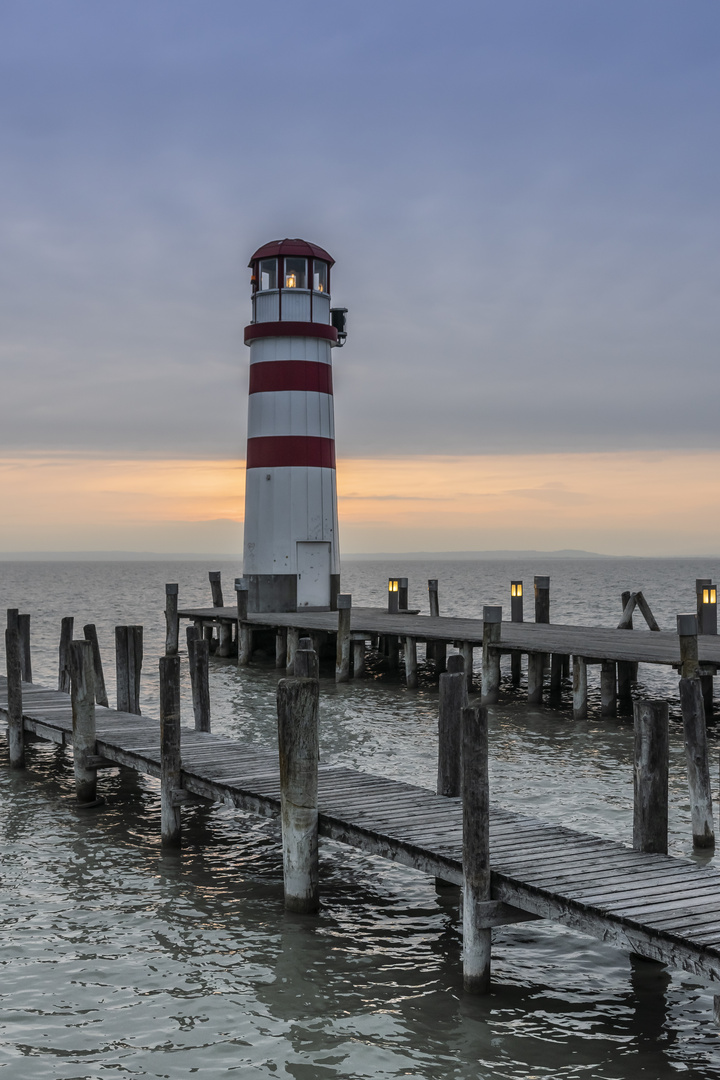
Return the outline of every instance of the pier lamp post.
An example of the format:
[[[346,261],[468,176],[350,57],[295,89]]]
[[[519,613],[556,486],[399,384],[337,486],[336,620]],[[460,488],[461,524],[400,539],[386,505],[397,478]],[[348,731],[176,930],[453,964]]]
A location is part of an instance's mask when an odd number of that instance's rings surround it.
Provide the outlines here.
[[[511,581],[511,621],[523,623],[523,582],[520,580]],[[516,687],[520,685],[521,675],[521,653],[518,649],[511,652],[511,677],[512,685]]]
[[[710,579],[696,579],[698,625],[699,633],[704,634],[717,635],[717,586],[713,585]]]
[[[389,614],[397,614],[400,609],[399,601],[400,599],[400,578],[389,578],[388,583],[388,607],[387,609]]]

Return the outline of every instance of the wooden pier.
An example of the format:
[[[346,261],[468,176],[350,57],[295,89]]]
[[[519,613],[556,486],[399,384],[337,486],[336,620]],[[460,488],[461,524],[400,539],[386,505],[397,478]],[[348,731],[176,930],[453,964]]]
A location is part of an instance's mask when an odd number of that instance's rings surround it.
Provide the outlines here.
[[[489,935],[490,927],[537,918],[549,919],[638,954],[714,981],[720,980],[720,874],[684,859],[641,851],[492,806],[489,815],[490,860],[489,897],[474,906],[475,922]],[[448,798],[416,786],[339,766],[317,765],[317,825],[320,835],[456,884],[463,884],[463,806],[460,798]],[[170,782],[163,761],[160,722],[148,717],[95,705],[95,743],[91,753],[86,745],[83,766],[95,770],[119,765],[173,784],[163,795],[178,812],[183,802],[197,798],[222,802],[262,816],[279,817],[283,796],[277,751],[185,727],[181,729],[177,775]],[[22,682],[22,731],[63,746],[73,744],[73,708],[68,693]],[[0,679],[0,711],[9,718],[8,681]],[[83,698],[75,689],[76,711]]]

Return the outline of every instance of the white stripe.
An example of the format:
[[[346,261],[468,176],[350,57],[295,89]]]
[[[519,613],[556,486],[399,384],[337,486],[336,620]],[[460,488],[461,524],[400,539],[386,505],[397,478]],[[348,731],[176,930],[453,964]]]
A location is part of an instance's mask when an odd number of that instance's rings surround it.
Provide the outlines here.
[[[314,361],[328,364],[332,363],[331,348],[329,341],[308,337],[280,337],[276,338],[262,338],[252,341],[250,347],[250,363],[269,362],[276,360],[287,360]]]
[[[248,438],[279,435],[308,435],[334,439],[333,396],[313,391],[277,391],[249,394],[248,425]]]

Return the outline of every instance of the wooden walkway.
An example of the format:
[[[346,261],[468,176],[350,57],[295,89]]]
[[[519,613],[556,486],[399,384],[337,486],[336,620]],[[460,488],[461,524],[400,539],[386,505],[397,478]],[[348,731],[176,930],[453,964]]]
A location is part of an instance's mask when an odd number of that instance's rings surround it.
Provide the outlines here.
[[[496,902],[488,913],[488,924],[496,925],[540,917],[564,924],[617,946],[713,980],[720,980],[720,874],[685,859],[638,853],[622,845],[494,807],[491,814],[492,897]],[[459,799],[442,798],[427,789],[338,766],[319,765],[319,831],[325,837],[458,884],[462,882],[462,813]],[[224,802],[262,816],[277,817],[281,806],[277,751],[183,728],[181,786],[191,795]],[[122,765],[151,776],[160,777],[160,726],[158,720],[96,707],[97,752],[108,765]],[[69,695],[34,684],[23,684],[24,729],[57,744],[72,744],[72,719]],[[0,679],[0,713],[7,713],[6,679]]]
[[[574,654],[598,662],[605,660],[635,662],[672,666],[680,665],[680,648],[678,634],[668,631],[621,630],[607,628],[526,622],[518,623],[502,621],[500,642],[494,646],[502,651],[518,650],[524,653]],[[351,631],[354,637],[370,638],[380,635],[414,638],[418,641],[466,642],[474,647],[482,647],[484,621],[477,619],[405,614],[391,615],[376,608],[353,607],[351,613]],[[337,612],[308,612],[248,614],[245,621],[253,627],[285,628],[336,633],[338,624]],[[178,613],[181,618],[207,622],[237,622],[237,607],[182,608]],[[720,636],[700,635],[697,640],[700,664],[720,665]]]

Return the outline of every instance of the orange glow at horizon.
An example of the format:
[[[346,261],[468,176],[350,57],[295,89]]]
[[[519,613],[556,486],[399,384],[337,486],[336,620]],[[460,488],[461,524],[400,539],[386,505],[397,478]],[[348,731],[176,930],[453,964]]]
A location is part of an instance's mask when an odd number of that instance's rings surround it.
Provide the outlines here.
[[[338,462],[338,496],[343,551],[477,550],[503,548],[582,548],[610,553],[649,554],[709,553],[719,548],[720,505],[708,496],[708,481],[720,464],[720,452],[664,453],[659,452],[346,459]],[[41,454],[0,458],[0,550],[109,549],[165,545],[162,550],[192,550],[193,536],[204,546],[218,523],[238,531],[244,511],[244,461],[110,459]],[[175,537],[182,547],[167,546]]]

